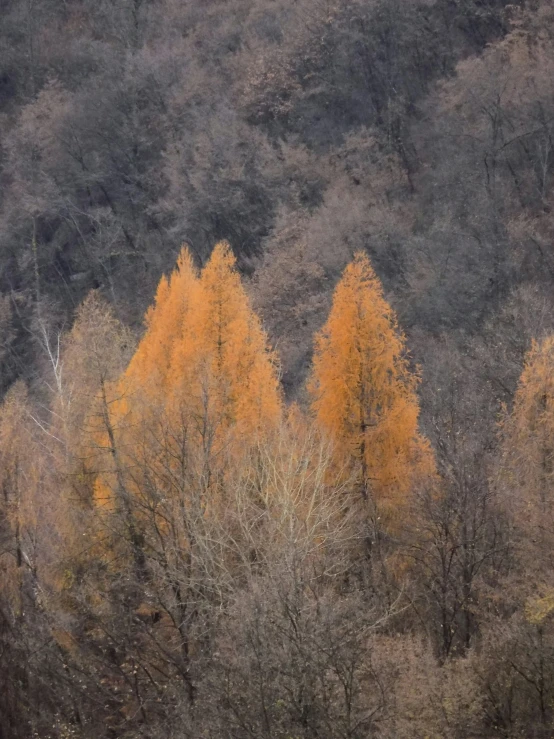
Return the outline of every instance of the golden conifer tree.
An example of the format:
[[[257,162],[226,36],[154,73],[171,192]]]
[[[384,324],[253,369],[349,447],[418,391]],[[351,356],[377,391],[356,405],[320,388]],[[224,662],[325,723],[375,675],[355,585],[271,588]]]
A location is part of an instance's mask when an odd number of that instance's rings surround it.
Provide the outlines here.
[[[158,288],[155,304],[147,313],[145,334],[119,384],[119,400],[110,407],[110,428],[106,427],[99,445],[111,450],[112,462],[99,477],[96,485],[97,499],[113,503],[115,489],[134,490],[137,496],[153,486],[155,478],[167,480],[169,457],[173,458],[171,465],[181,465],[181,474],[196,474],[209,487],[215,467],[220,471],[234,453],[241,453],[278,424],[281,411],[281,401],[275,360],[260,322],[253,311],[235,266],[235,258],[226,242],[215,246],[211,258],[199,277],[187,249],[182,250],[175,270],[169,280],[163,277]],[[130,481],[122,482],[124,469],[133,469]],[[139,471],[148,469],[148,486]]]
[[[181,342],[191,303],[198,285],[198,274],[189,251],[183,246],[177,259],[176,266],[168,279],[164,274],[158,285],[153,305],[147,310],[145,318],[145,332],[127,368],[121,375],[117,384],[116,398],[107,403],[101,398],[95,399],[96,416],[98,423],[97,447],[104,450],[103,474],[97,478],[95,486],[95,498],[100,505],[113,508],[115,504],[115,491],[119,490],[119,496],[128,495],[127,486],[123,479],[125,468],[147,464],[148,449],[153,452],[151,436],[166,413],[172,394],[172,384],[170,380],[170,365],[175,346]]]
[[[227,242],[221,242],[214,248],[211,258],[203,270],[196,290],[191,301],[191,308],[184,323],[180,341],[175,343],[171,357],[170,378],[174,391],[175,407],[183,404],[195,418],[200,419],[204,429],[207,421],[220,427],[220,433],[233,427],[242,444],[276,423],[280,417],[281,403],[274,355],[269,351],[267,339],[259,320],[252,309],[235,266],[235,259]]]
[[[195,291],[198,286],[198,274],[188,249],[183,247],[178,257],[176,266],[169,279],[163,275],[157,289],[154,304],[148,309],[145,319],[146,331],[126,371],[124,380],[127,392],[132,392],[139,389],[153,397],[159,395],[167,395],[170,365],[175,345],[181,342],[190,307],[194,300]]]
[[[345,271],[334,293],[332,308],[327,322],[316,338],[312,373],[308,387],[312,400],[312,408],[318,424],[334,441],[338,458],[348,466],[353,463],[358,466],[362,496],[370,499],[383,510],[401,503],[406,497],[416,476],[433,471],[433,461],[429,446],[418,430],[419,405],[416,393],[417,377],[410,372],[406,357],[404,337],[399,330],[394,312],[384,298],[382,287],[367,257],[359,252]]]
[[[198,275],[189,251],[184,246],[178,257],[176,266],[169,278],[163,275],[158,285],[153,305],[148,310],[145,317],[145,332],[126,370],[120,375],[117,385],[116,398],[108,403],[103,402],[102,398],[96,398],[92,407],[97,409],[94,415],[98,420],[97,448],[105,451],[104,456],[103,473],[96,479],[95,496],[98,503],[112,508],[115,503],[115,489],[122,489],[123,468],[145,462],[142,446],[147,446],[146,429],[153,429],[165,411],[171,391],[168,377],[171,357],[174,347],[181,339],[190,302],[198,281]]]

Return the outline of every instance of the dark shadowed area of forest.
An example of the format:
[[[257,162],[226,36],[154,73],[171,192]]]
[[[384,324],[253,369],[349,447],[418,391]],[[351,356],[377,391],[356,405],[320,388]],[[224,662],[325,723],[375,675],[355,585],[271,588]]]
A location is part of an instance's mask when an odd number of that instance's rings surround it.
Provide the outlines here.
[[[0,0],[0,739],[427,739],[550,738],[554,728],[554,9],[548,0]]]

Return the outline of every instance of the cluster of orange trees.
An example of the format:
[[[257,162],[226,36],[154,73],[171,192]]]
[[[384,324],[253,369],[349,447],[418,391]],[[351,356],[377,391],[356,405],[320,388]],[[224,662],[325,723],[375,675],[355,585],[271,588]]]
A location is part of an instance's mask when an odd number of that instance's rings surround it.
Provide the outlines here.
[[[215,246],[211,258],[200,273],[185,247],[170,278],[162,277],[155,300],[146,317],[146,331],[124,373],[95,400],[96,408],[88,421],[97,424],[94,435],[97,453],[106,458],[96,466],[94,497],[97,505],[112,508],[122,505],[127,495],[143,495],[147,486],[136,470],[154,465],[173,443],[175,460],[186,446],[187,466],[193,467],[209,506],[210,495],[237,460],[276,435],[290,414],[286,412],[280,388],[278,360],[242,286],[229,245],[223,242]],[[311,423],[331,441],[335,479],[346,476],[362,500],[371,502],[383,516],[391,516],[406,502],[416,482],[430,481],[434,473],[433,455],[429,444],[418,431],[417,373],[410,369],[402,333],[367,257],[360,253],[355,256],[337,287],[328,321],[316,337],[313,367],[308,385]],[[300,413],[296,407],[292,413],[298,423]]]
[[[308,434],[326,442],[326,477],[329,495],[340,489],[341,505],[358,507],[382,529],[392,531],[409,513],[414,491],[431,490],[440,497],[440,485],[433,449],[419,429],[418,368],[411,365],[402,333],[368,257],[357,253],[336,287],[328,320],[315,337],[312,368],[308,379],[306,411],[285,404],[279,382],[279,361],[245,291],[229,244],[221,241],[202,270],[198,270],[187,248],[183,247],[172,275],[161,278],[153,304],[146,314],[146,331],[128,362],[129,335],[94,294],[83,305],[70,337],[66,360],[71,366],[71,352],[89,365],[89,377],[81,384],[90,388],[89,396],[63,400],[68,388],[60,382],[55,418],[72,418],[73,429],[65,432],[73,476],[77,462],[80,500],[97,512],[124,517],[136,554],[144,545],[137,528],[136,508],[154,517],[160,536],[168,535],[167,521],[175,519],[175,511],[162,513],[166,504],[194,498],[202,515],[221,508],[230,479],[238,474],[259,477],[260,455],[274,455],[284,436],[299,449]],[[541,473],[534,495],[544,502],[552,470],[550,433],[553,422],[551,376],[553,362],[551,340],[532,346],[516,397],[514,412],[503,424],[503,476],[511,482]],[[268,480],[259,480],[253,485],[261,490]]]
[[[73,329],[55,348],[44,333],[44,345],[52,367],[48,406],[36,408],[21,385],[16,385],[4,401],[0,439],[5,506],[16,539],[17,563],[45,555],[24,553],[23,535],[49,519],[47,558],[50,564],[69,552],[74,564],[85,551],[83,562],[108,538],[117,560],[116,540],[129,542],[139,571],[149,547],[143,531],[152,529],[162,544],[171,534],[175,549],[189,547],[191,538],[185,522],[193,508],[200,519],[228,507],[228,490],[240,488],[266,502],[269,489],[277,496],[284,480],[269,481],[268,464],[274,468],[286,440],[299,468],[314,461],[301,459],[309,439],[325,445],[325,495],[339,497],[341,510],[363,510],[363,519],[390,533],[409,513],[414,491],[426,490],[439,497],[441,485],[432,446],[419,430],[418,369],[410,364],[403,335],[368,257],[358,252],[337,285],[328,319],[316,336],[304,411],[295,404],[287,408],[280,388],[278,359],[245,291],[229,244],[220,242],[203,268],[199,271],[186,247],[182,249],[172,275],[161,278],[152,307],[147,311],[145,332],[133,353],[131,335],[94,292],[80,308]],[[531,349],[515,400],[514,412],[502,425],[501,477],[504,487],[529,491],[515,497],[522,517],[534,518],[534,526],[549,513],[548,489],[554,472],[551,438],[554,425],[553,352],[551,338]],[[89,521],[102,519],[101,533]]]
[[[42,341],[52,369],[46,404],[32,402],[20,383],[9,392],[3,407],[0,439],[3,485],[18,567],[10,580],[20,583],[24,556],[36,574],[40,566],[53,589],[73,583],[76,571],[89,569],[96,558],[113,560],[115,570],[124,561],[133,560],[140,580],[150,557],[166,572],[172,557],[180,557],[200,534],[195,528],[217,520],[225,529],[246,505],[269,506],[288,490],[304,523],[313,512],[315,487],[344,518],[347,511],[364,510],[363,520],[392,530],[416,487],[433,485],[436,475],[432,448],[418,430],[417,371],[411,369],[402,333],[367,257],[358,253],[337,286],[329,319],[315,338],[313,366],[307,387],[309,409],[286,407],[280,386],[278,359],[244,289],[229,244],[219,243],[201,271],[184,247],[169,278],[161,277],[154,303],[146,314],[146,331],[133,353],[132,336],[95,292],[79,308],[74,327],[67,336],[53,343],[45,330]]]
[[[184,248],[171,276],[162,278],[139,345],[109,307],[94,293],[84,302],[68,335],[53,342],[46,328],[41,337],[50,368],[48,386],[32,397],[21,383],[11,389],[0,410],[0,638],[9,669],[4,680],[6,727],[14,734],[20,716],[47,736],[97,736],[101,724],[111,736],[164,736],[187,717],[193,737],[204,720],[267,723],[266,699],[254,684],[262,678],[272,695],[273,722],[290,733],[304,722],[293,697],[309,689],[317,721],[346,721],[344,736],[367,737],[375,710],[393,726],[392,735],[405,737],[386,703],[370,710],[371,696],[380,695],[368,662],[375,648],[398,710],[411,702],[417,661],[406,658],[406,634],[414,631],[413,655],[424,624],[430,684],[439,685],[446,660],[470,652],[484,631],[504,634],[495,654],[484,652],[474,677],[467,681],[462,662],[455,690],[465,690],[470,704],[491,661],[490,679],[501,673],[503,687],[534,668],[552,634],[544,626],[554,609],[552,484],[554,477],[554,341],[548,337],[530,349],[510,415],[506,412],[492,469],[474,469],[467,457],[447,459],[439,443],[437,454],[419,429],[418,372],[410,362],[403,335],[367,257],[357,253],[337,285],[328,319],[316,336],[304,402],[287,406],[280,388],[279,363],[243,286],[229,245],[220,242],[201,271]],[[517,664],[506,678],[500,657],[504,650],[516,650]],[[63,717],[64,735],[41,727],[44,716]],[[358,686],[354,692],[336,692],[345,669]],[[533,694],[518,707],[523,722],[535,711]],[[443,722],[444,700],[431,721]],[[312,673],[322,684],[305,685]]]

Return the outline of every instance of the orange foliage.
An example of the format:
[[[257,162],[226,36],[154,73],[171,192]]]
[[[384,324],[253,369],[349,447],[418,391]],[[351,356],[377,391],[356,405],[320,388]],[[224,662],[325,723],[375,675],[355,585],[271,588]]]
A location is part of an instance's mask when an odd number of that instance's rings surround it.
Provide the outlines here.
[[[182,340],[183,330],[198,282],[198,274],[187,248],[182,248],[175,268],[169,279],[164,274],[159,283],[153,304],[148,310],[145,317],[146,331],[125,371],[117,383],[117,389],[112,399],[98,398],[95,404],[101,411],[95,415],[100,418],[100,430],[97,436],[97,446],[105,452],[102,473],[97,479],[95,485],[95,499],[98,506],[113,508],[115,504],[114,491],[121,483],[116,480],[124,466],[145,463],[144,452],[137,447],[145,444],[147,431],[153,431],[165,410],[172,392],[170,381],[170,366],[175,347]]]
[[[359,252],[345,271],[334,293],[333,304],[327,323],[316,337],[313,369],[308,388],[312,398],[312,408],[318,424],[329,434],[336,446],[337,462],[346,460],[359,465],[362,495],[371,497],[382,509],[397,505],[405,499],[417,476],[432,473],[434,467],[432,455],[427,441],[418,432],[419,407],[416,393],[417,377],[410,373],[405,353],[404,338],[398,328],[394,312],[383,297],[382,287],[367,257]]]
[[[111,449],[111,472],[100,477],[96,487],[97,501],[105,504],[113,499],[114,478],[121,475],[121,468],[135,467],[133,488],[136,488],[137,468],[156,466],[161,444],[173,443],[176,459],[186,441],[190,466],[210,470],[208,477],[234,453],[241,454],[278,425],[281,413],[281,400],[275,359],[259,320],[253,312],[235,266],[235,259],[227,243],[216,244],[210,260],[199,276],[185,247],[181,252],[176,268],[169,280],[162,276],[154,305],[147,313],[145,334],[120,382],[118,402],[110,408],[111,439],[105,434],[105,445],[113,447],[114,440],[118,449]]]
[[[125,375],[126,383],[132,390],[140,389],[145,392],[152,398],[160,393],[167,395],[171,359],[176,344],[181,342],[183,335],[183,329],[188,317],[190,305],[194,302],[195,291],[198,286],[198,274],[188,250],[184,247],[179,255],[175,269],[168,280],[164,274],[161,279],[157,289],[154,305],[149,308],[145,316],[146,331],[130,363]]]
[[[234,427],[243,444],[269,428],[274,428],[280,416],[281,403],[274,355],[269,351],[267,339],[259,320],[253,311],[235,267],[235,259],[227,243],[221,241],[214,249],[211,258],[202,272],[192,303],[192,308],[183,328],[181,340],[175,345],[171,360],[170,377],[177,403],[183,403],[196,418],[211,414],[211,419],[224,429]]]

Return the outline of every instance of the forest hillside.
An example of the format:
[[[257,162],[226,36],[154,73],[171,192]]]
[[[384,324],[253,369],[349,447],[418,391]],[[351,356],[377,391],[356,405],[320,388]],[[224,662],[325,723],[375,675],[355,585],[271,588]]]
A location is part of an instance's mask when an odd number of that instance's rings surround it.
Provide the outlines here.
[[[545,0],[0,0],[0,739],[369,739],[548,739],[554,729],[554,6]]]

